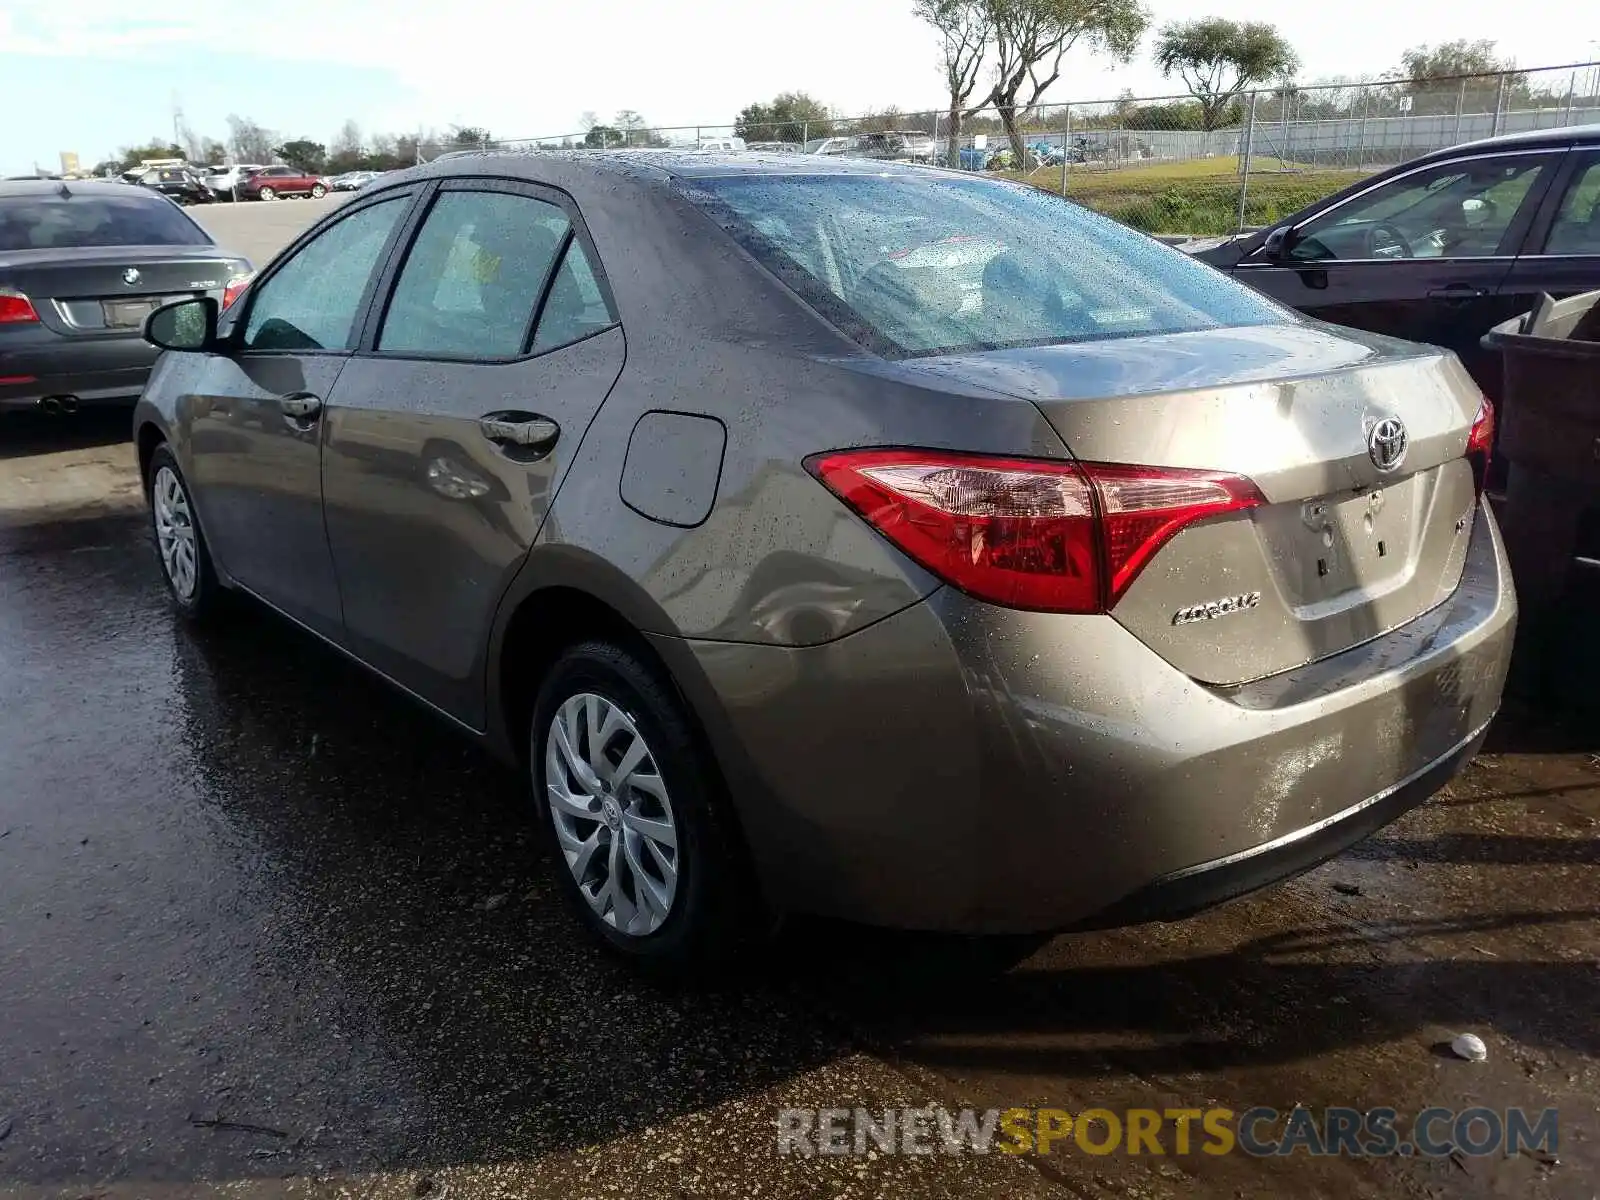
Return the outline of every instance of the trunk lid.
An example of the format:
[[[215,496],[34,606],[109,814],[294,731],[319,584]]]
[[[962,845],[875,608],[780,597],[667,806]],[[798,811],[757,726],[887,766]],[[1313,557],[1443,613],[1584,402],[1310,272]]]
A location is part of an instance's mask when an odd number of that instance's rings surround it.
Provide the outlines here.
[[[207,294],[219,296],[233,274],[248,270],[248,262],[210,247],[159,245],[57,248],[0,252],[0,286],[14,289],[29,296],[44,326],[63,336],[103,337],[116,332],[138,336],[144,314],[166,301]]]
[[[1291,323],[913,360],[898,367],[1030,398],[1079,460],[1227,472],[1251,478],[1267,501],[1260,507],[1187,526],[1166,543],[1118,601],[1111,615],[1175,667],[1202,682],[1224,685],[1260,678],[1346,649],[1393,629],[1445,600],[1459,584],[1477,500],[1471,466],[1463,456],[1481,394],[1451,354],[1429,348],[1299,321]],[[1375,425],[1397,419],[1406,429],[1405,457],[1392,470],[1380,470],[1369,448]]]

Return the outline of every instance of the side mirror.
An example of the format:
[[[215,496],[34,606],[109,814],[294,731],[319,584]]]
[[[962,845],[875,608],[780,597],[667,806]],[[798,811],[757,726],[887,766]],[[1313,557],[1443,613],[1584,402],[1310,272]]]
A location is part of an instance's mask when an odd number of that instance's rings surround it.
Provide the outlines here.
[[[1274,262],[1280,261],[1286,257],[1291,245],[1291,229],[1287,226],[1281,226],[1268,231],[1259,251],[1262,258]]]
[[[159,307],[146,318],[143,328],[143,339],[160,348],[181,351],[209,351],[217,346],[218,301],[210,297],[197,297],[174,302]]]

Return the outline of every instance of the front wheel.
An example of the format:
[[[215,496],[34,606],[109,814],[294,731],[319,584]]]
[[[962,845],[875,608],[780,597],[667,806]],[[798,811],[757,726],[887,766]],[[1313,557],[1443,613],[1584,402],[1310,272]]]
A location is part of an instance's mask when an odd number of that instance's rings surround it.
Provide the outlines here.
[[[311,188],[310,193],[311,198],[319,199],[326,195],[327,189],[321,184],[316,184]]]
[[[196,516],[194,504],[175,457],[167,445],[161,445],[154,451],[149,468],[148,500],[159,562],[171,598],[179,613],[193,621],[210,615],[218,603],[220,588],[205,539]]]
[[[277,193],[274,188],[267,186],[263,186],[259,192],[259,198],[263,201],[272,201],[277,199]]]
[[[622,646],[596,641],[570,647],[549,671],[535,701],[530,750],[532,782],[555,845],[554,864],[564,896],[581,922],[604,946],[641,965],[674,971],[724,958],[741,941],[752,907],[739,903],[737,840],[721,816],[713,771],[700,750],[681,701],[652,666]]]

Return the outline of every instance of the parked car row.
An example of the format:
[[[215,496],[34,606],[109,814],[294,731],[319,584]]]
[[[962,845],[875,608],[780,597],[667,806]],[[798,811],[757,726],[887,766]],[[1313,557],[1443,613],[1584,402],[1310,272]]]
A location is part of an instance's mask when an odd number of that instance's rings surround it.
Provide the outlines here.
[[[844,156],[877,160],[927,164],[935,162],[936,148],[931,135],[915,131],[894,131],[890,130],[829,137],[806,143],[806,152],[828,156]]]
[[[291,197],[319,198],[331,191],[356,191],[386,173],[377,171],[351,171],[332,177],[304,171],[291,165],[240,164],[204,166],[173,161],[169,162],[149,162],[122,174],[122,181],[160,192],[181,205],[200,204],[233,200],[254,200],[269,201]]]

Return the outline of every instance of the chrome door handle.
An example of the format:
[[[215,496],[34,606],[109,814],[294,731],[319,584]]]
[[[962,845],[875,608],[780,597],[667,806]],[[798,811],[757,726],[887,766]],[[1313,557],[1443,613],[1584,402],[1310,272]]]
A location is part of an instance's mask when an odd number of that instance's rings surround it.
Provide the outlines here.
[[[319,398],[308,393],[297,393],[279,398],[280,411],[287,417],[303,420],[315,417],[320,411],[322,403]]]
[[[490,441],[500,445],[538,451],[547,450],[554,445],[560,434],[559,426],[553,421],[539,416],[508,413],[492,413],[481,418],[479,424],[482,434]]]

